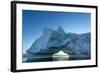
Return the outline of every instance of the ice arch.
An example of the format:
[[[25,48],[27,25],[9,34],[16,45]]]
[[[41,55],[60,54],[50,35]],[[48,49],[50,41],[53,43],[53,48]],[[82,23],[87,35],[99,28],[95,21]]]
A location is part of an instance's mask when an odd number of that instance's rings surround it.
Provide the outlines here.
[[[60,51],[58,52],[54,54],[53,54],[52,58],[53,56],[53,61],[65,61],[69,59],[69,55],[68,54],[63,52],[64,51]]]

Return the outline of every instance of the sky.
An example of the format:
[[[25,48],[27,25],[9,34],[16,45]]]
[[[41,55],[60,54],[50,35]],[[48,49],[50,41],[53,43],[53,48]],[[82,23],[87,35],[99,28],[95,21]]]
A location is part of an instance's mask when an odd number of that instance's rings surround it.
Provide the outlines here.
[[[22,15],[22,32],[23,38],[22,36],[23,42],[23,52],[24,52],[28,49],[29,49],[33,42],[42,35],[44,27],[45,28],[52,28],[56,30],[59,26],[61,26],[67,34],[67,32],[70,32],[79,34],[83,33],[86,33],[91,31],[90,24],[91,26],[91,14],[89,13],[72,12],[62,12],[48,11],[44,11],[28,10],[23,10]]]

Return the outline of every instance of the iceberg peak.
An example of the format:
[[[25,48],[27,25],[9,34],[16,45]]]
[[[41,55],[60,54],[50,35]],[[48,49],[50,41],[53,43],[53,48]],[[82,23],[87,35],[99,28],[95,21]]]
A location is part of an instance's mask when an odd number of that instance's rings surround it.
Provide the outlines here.
[[[60,25],[57,29],[58,32],[64,33],[64,31],[62,27]]]

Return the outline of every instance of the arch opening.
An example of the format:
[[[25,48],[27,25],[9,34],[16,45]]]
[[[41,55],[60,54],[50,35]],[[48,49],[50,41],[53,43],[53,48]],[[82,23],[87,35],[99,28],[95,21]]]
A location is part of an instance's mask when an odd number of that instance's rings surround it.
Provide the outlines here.
[[[65,61],[69,60],[69,54],[65,53],[63,52],[65,51],[60,50],[60,51],[52,55],[53,61]]]

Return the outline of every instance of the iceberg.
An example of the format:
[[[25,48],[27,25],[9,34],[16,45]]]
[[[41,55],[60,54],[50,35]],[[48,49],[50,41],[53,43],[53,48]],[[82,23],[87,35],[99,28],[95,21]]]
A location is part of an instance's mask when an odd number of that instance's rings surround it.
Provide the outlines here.
[[[26,52],[27,52],[27,55],[30,54],[28,55],[32,54],[30,58],[29,56],[27,58],[33,59],[35,55],[36,58],[36,55],[43,57],[42,58],[46,56],[46,57],[51,58],[52,56],[54,54],[60,51],[64,51],[63,52],[69,55],[69,60],[75,60],[90,59],[91,57],[91,42],[90,44],[91,40],[91,33],[75,34],[77,33],[66,33],[60,25],[57,29],[58,30],[55,30],[50,28],[46,28],[43,30],[43,34],[39,37],[41,38],[36,39],[31,46]],[[49,59],[51,60],[53,59]]]

